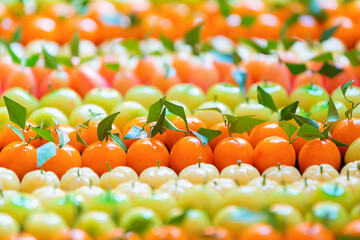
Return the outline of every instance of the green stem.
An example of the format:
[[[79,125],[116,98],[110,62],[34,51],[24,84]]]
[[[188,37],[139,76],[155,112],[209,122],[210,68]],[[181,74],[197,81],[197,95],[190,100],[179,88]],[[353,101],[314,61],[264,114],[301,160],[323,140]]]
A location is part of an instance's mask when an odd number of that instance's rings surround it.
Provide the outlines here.
[[[110,173],[112,170],[107,161],[105,163]]]

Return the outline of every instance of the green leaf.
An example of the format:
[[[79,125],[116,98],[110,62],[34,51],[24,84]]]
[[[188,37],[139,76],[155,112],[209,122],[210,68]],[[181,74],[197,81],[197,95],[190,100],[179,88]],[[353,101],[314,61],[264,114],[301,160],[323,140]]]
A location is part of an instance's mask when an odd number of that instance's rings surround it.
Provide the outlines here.
[[[25,66],[30,67],[31,67],[35,66],[40,57],[40,54],[35,54],[33,55],[32,55],[25,59]]]
[[[291,113],[290,114],[292,117],[297,123],[300,127],[304,125],[305,124],[307,124],[316,128],[319,129],[319,124],[315,121],[309,118],[299,115]]]
[[[25,139],[23,132],[20,130],[22,129],[20,129],[8,124],[7,126],[17,135],[20,137],[23,142],[26,142]]]
[[[157,121],[159,118],[165,102],[166,97],[163,97],[156,102],[151,105],[149,109],[147,119],[146,124],[149,123]]]
[[[344,56],[345,55],[347,57],[350,62],[352,66],[359,66],[360,64],[360,53],[356,50],[350,50],[352,51],[345,52]]]
[[[304,123],[300,128],[298,131],[297,136],[304,138],[304,139],[309,141],[310,140],[318,138],[324,139],[325,137],[325,135],[317,128],[313,126],[306,123]]]
[[[198,55],[200,51],[199,49],[199,45],[201,41],[201,30],[203,26],[202,24],[199,25],[193,28],[186,33],[184,38],[184,42],[192,47],[192,50],[195,55]]]
[[[50,159],[56,155],[56,145],[52,142],[50,142],[43,145],[36,149],[37,157],[37,167],[40,167]]]
[[[71,58],[64,56],[56,56],[56,62],[62,65],[70,67],[73,67],[73,62],[72,64]]]
[[[125,152],[127,151],[127,147],[126,146],[122,140],[119,134],[120,133],[110,133],[110,136],[113,141],[121,147],[122,147]]]
[[[106,117],[102,120],[99,123],[97,129],[97,134],[99,141],[103,141],[108,135],[110,131],[111,133],[112,127],[112,125],[115,119],[120,113],[121,112],[116,112]]]
[[[3,96],[4,101],[7,109],[10,121],[17,125],[22,129],[25,129],[26,123],[26,114],[27,116],[26,110],[27,112],[26,108],[18,103],[11,99],[6,96]]]
[[[56,69],[58,68],[57,64],[56,57],[51,54],[50,54],[43,46],[42,51],[44,57],[45,63],[45,67],[49,68],[50,69]]]
[[[281,41],[285,49],[286,50],[290,49],[294,44],[295,42],[296,44],[296,40],[295,39],[291,39],[283,38],[285,39],[281,39],[283,40]]]
[[[11,44],[6,43],[6,46],[9,54],[13,62],[20,65],[22,62],[21,58],[18,56],[16,54],[11,45]]]
[[[180,214],[174,217],[169,220],[168,224],[173,225],[178,225],[182,223],[185,219],[187,215],[188,211],[189,210],[182,210],[184,211]]]
[[[266,54],[271,54],[271,50],[273,50],[273,46],[272,46],[268,44],[267,47],[263,47],[257,44],[257,43],[250,39],[246,38],[240,38],[240,41],[245,44],[251,47],[256,51],[259,53]]]
[[[11,42],[19,42],[21,38],[21,26],[18,26],[18,27],[14,33],[13,34],[11,40]]]
[[[289,27],[293,25],[298,21],[299,15],[295,13],[296,14],[293,14],[288,18],[287,19],[283,25],[281,29],[280,36],[281,40],[285,39],[286,37],[286,33]]]
[[[280,126],[284,131],[288,137],[290,143],[292,135],[298,130],[298,129],[299,128],[294,125],[286,121],[281,121],[279,124]]]
[[[121,42],[121,45],[126,48],[129,53],[133,55],[137,55],[141,56],[143,55],[141,49],[139,41],[135,39],[128,39]]]
[[[160,34],[160,39],[165,48],[170,51],[173,52],[175,51],[175,47],[174,44],[171,39],[170,39],[163,34]]]
[[[106,63],[105,66],[109,69],[115,72],[118,72],[120,68],[120,64],[118,63]]]
[[[311,59],[312,61],[321,62],[333,61],[333,56],[331,52],[325,52],[327,53],[323,53],[314,57]]]
[[[232,71],[232,75],[235,80],[237,83],[240,89],[242,94],[245,96],[246,96],[246,83],[247,73],[240,69],[237,68]]]
[[[77,127],[81,127],[85,128],[89,127],[89,125],[92,119],[93,119],[104,114],[100,113],[93,113],[89,119],[83,123],[77,126]]]
[[[248,15],[245,15],[241,16],[241,21],[240,25],[246,27],[251,27],[256,20],[256,17],[254,16]]]
[[[354,109],[358,107],[360,104],[360,102],[356,104],[345,112],[345,114],[346,118],[350,119],[352,117],[352,113]]]
[[[355,80],[352,80],[346,83],[341,86],[341,91],[345,100],[350,103],[354,104],[354,102],[350,100],[346,97],[346,93],[348,89],[352,84],[354,81]]]
[[[300,64],[286,63],[285,61],[285,64],[292,74],[295,75],[299,74],[306,71],[307,69],[306,65],[304,64]]]
[[[222,114],[221,108],[220,110],[218,107],[208,107],[210,108],[205,108],[195,109],[192,111],[197,111],[208,110],[215,111],[221,114]]]
[[[240,56],[236,50],[234,50],[233,53],[233,61],[235,65],[238,65],[242,60],[241,56]]]
[[[323,75],[331,78],[334,77],[344,71],[344,70],[328,63],[324,63],[322,67],[318,72],[319,73]]]
[[[341,142],[333,138],[329,132],[329,136],[330,138],[337,146],[342,147],[347,147],[348,145]]]
[[[166,100],[164,104],[166,108],[166,109],[173,114],[180,117],[185,123],[186,129],[188,129],[188,124],[186,115],[183,106],[177,105],[171,102],[167,101]]]
[[[88,146],[88,144],[83,140],[78,131],[78,129],[76,129],[76,137],[77,141],[85,146]]]
[[[33,131],[37,133],[37,135],[46,140],[50,142],[55,142],[54,137],[52,135],[50,130],[46,129],[42,129],[38,127],[31,127]]]
[[[320,42],[326,41],[327,40],[333,36],[333,35],[340,26],[341,25],[337,25],[330,28],[326,29],[322,32],[320,39]]]
[[[335,121],[339,120],[339,115],[334,102],[332,98],[330,96],[328,103],[329,107],[327,117],[327,122],[337,122]]]
[[[70,142],[71,139],[70,138],[64,131],[60,130],[56,130],[58,136],[59,144],[59,148],[61,148],[66,145],[66,144]]]
[[[298,107],[300,101],[297,101],[290,104],[282,109],[281,108],[279,122],[284,120],[287,121],[292,119],[291,113],[295,114],[296,111]]]
[[[147,138],[148,136],[148,134],[144,129],[137,126],[133,126],[125,136],[123,139],[125,140],[126,139],[136,139]]]
[[[258,102],[264,106],[271,109],[272,110],[276,112],[278,112],[278,110],[271,95],[264,90],[263,88],[258,85],[257,88],[257,94]]]
[[[163,109],[158,120],[157,121],[157,122],[153,128],[151,130],[149,136],[151,138],[153,137],[162,130],[165,120],[166,113],[166,109]]]
[[[221,134],[221,131],[217,130],[204,128],[201,128],[196,132],[199,133],[204,136],[209,140],[207,141],[210,141],[217,137]]]
[[[79,56],[79,36],[78,32],[75,32],[75,33],[72,39],[69,44],[70,44],[70,47],[71,55],[77,57]]]
[[[230,15],[232,11],[231,7],[227,1],[228,0],[217,0],[220,11],[224,17],[226,17]]]
[[[188,133],[184,130],[179,129],[170,121],[165,117],[164,123],[164,127],[167,129],[173,130],[176,131],[184,132],[185,134]]]
[[[238,133],[240,134],[248,131],[252,129],[258,125],[263,123],[267,121],[265,121],[260,119],[254,118],[247,116],[241,116],[239,117],[231,123],[229,129],[231,133]]]
[[[203,146],[206,146],[209,141],[207,137],[195,131],[191,130],[190,131],[202,142]]]
[[[355,236],[337,236],[336,240],[359,240],[359,237]]]

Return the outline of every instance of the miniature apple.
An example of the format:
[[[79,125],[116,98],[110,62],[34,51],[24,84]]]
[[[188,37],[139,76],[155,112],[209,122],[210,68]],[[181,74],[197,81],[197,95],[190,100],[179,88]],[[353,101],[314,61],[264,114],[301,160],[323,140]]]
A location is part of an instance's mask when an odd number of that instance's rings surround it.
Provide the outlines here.
[[[348,168],[347,172],[347,176],[341,175],[332,181],[332,182],[343,186],[349,188],[354,195],[357,200],[360,194],[360,178],[350,175],[350,171]]]
[[[219,101],[208,101],[199,105],[194,113],[194,116],[198,118],[204,122],[206,126],[210,128],[216,124],[220,123],[224,121],[222,116],[219,112],[211,110],[202,110],[200,109],[213,108],[218,108],[222,113],[227,114],[232,114],[230,107],[223,103]]]
[[[2,184],[2,190],[20,190],[20,183],[19,179],[16,174],[16,173],[11,170],[6,168],[0,167],[0,181]]]
[[[139,85],[141,86],[136,86],[128,90],[126,94],[125,95],[124,100],[129,101],[135,101],[139,103],[145,107],[148,110],[150,106],[164,96],[160,89],[157,88],[153,86],[145,85]]]
[[[116,228],[116,225],[109,215],[107,213],[98,211],[89,211],[80,215],[78,219],[75,224],[75,227],[80,229],[83,230],[88,233],[94,238],[96,238],[101,235]]]
[[[87,186],[91,185],[98,186],[100,185],[100,180],[98,176],[92,169],[85,167],[80,168],[76,167],[72,168],[65,173],[62,177],[60,183],[61,188],[65,190],[74,190],[82,186]]]
[[[328,101],[321,101],[312,106],[309,112],[309,116],[314,120],[321,123],[325,123],[327,120],[327,116],[329,108]],[[348,109],[347,108],[343,103],[338,101],[334,101],[335,106],[339,114],[340,120],[343,119],[345,119],[345,113]]]
[[[269,194],[268,200],[268,204],[283,203],[289,204],[296,208],[302,212],[305,212],[308,208],[310,206],[310,202],[307,194],[301,189],[299,189],[290,185],[289,186],[283,185],[275,190]]]
[[[268,195],[273,191],[279,187],[281,185],[277,182],[272,180],[268,180],[266,177],[266,175],[261,176],[263,177],[257,177],[252,180],[249,182],[248,182],[247,186],[253,186],[257,188],[258,190],[263,192],[267,195]]]
[[[208,188],[218,192],[223,196],[230,191],[232,191],[237,186],[235,182],[232,179],[228,178],[217,178],[213,179],[206,184],[206,188],[207,186]]]
[[[141,234],[141,235],[145,233],[154,227],[160,226],[162,225],[162,221],[160,217],[152,210],[148,208],[142,207],[137,207],[130,209],[122,216],[120,221],[119,222],[119,226],[125,229],[126,232],[133,232]]]
[[[198,164],[191,165],[185,168],[181,171],[179,175],[179,179],[185,179],[189,181],[194,184],[201,184],[206,183],[211,180],[219,177],[219,173],[217,169],[214,165],[205,163],[201,163],[200,160]]]
[[[346,152],[345,157],[345,164],[347,164],[359,160],[359,156],[358,158],[360,151],[359,153],[360,145],[360,138],[358,138],[350,144]]]
[[[54,123],[53,119],[54,119],[60,123],[66,124],[70,123],[67,117],[63,112],[56,108],[50,107],[42,107],[44,108],[39,108],[31,113],[28,119],[38,125],[43,124],[43,125],[45,129],[53,125]]]
[[[356,204],[351,210],[350,213],[350,217],[352,220],[359,219],[360,217],[360,204]]]
[[[69,122],[71,126],[76,126],[85,122],[89,119],[91,118],[92,121],[97,121],[101,120],[106,117],[107,114],[105,110],[101,107],[97,105],[93,104],[85,104],[80,106],[79,106],[73,110],[69,118]]]
[[[302,180],[301,179],[301,175],[300,173],[295,167],[291,166],[281,165],[280,164],[277,166],[271,167],[264,171],[262,174],[267,176],[267,179],[273,180],[279,183],[280,184],[290,184],[296,181]]]
[[[348,223],[350,219],[349,215],[346,210],[343,206],[337,203],[328,201],[323,201],[325,202],[319,202],[313,205],[310,211],[307,213],[306,218],[307,221],[315,222],[319,222],[323,224],[333,231],[336,234],[340,234],[344,226]]]
[[[300,189],[306,193],[310,198],[311,199],[315,191],[319,188],[321,184],[319,181],[305,178],[305,179],[300,180],[293,183],[291,185],[296,188]]]
[[[84,103],[87,104],[93,104],[97,105],[101,107],[108,113],[110,113],[113,108],[118,104],[122,102],[122,97],[120,93],[116,90],[111,88],[94,88],[87,93],[84,98]]]
[[[221,171],[220,177],[223,178],[229,178],[236,182],[239,185],[245,185],[250,181],[255,178],[260,177],[260,173],[259,172],[256,168],[249,164],[243,163],[242,164],[239,160],[237,165],[231,165],[225,168]]]
[[[0,213],[0,239],[11,239],[13,235],[15,235],[19,233],[20,231],[20,227],[18,223],[16,222],[14,218],[9,215],[5,213]]]
[[[133,101],[126,101],[117,105],[112,109],[111,113],[119,112],[122,113],[118,115],[114,121],[115,126],[116,125],[122,130],[126,124],[127,123],[134,118],[142,116],[147,116],[148,112],[148,111],[144,106],[137,102]]]
[[[53,234],[66,228],[67,226],[64,220],[58,215],[54,213],[50,212],[35,212],[31,214],[26,218],[26,219],[23,226],[24,227],[24,231],[36,237],[36,239],[41,240],[48,240]]]
[[[340,173],[341,176],[347,176],[349,174],[350,176],[359,177],[360,177],[360,161],[354,161],[346,164],[342,169]]]
[[[118,166],[105,173],[100,177],[100,186],[105,189],[112,189],[119,185],[119,184],[124,183],[130,181],[136,181],[138,180],[138,176],[136,172],[132,169],[126,166]]]
[[[87,185],[88,186],[83,186],[78,188],[74,190],[74,193],[78,194],[83,197],[86,203],[89,204],[93,199],[95,197],[99,195],[105,191],[100,187],[99,186]]]
[[[237,106],[234,111],[234,115],[237,116],[243,116],[250,115],[254,115],[254,118],[260,119],[266,121],[270,121],[271,118],[273,113],[271,112],[273,111],[268,108],[267,108],[260,104],[254,102],[251,102],[247,103],[242,103]]]
[[[323,101],[328,101],[329,96],[328,95],[326,90],[318,85],[311,84],[309,85],[304,85],[294,89],[290,95],[290,98],[291,102],[301,100],[299,103],[299,107],[303,108],[306,112],[309,112],[311,107],[318,102]]]
[[[0,107],[0,131],[4,131],[3,130],[7,125],[8,124],[10,123],[10,120],[8,112],[6,106],[2,106],[4,107]]]
[[[138,196],[148,196],[152,194],[152,190],[150,186],[148,184],[139,182],[140,181],[128,181],[130,182],[126,182],[119,185],[114,189],[115,192],[122,193],[127,195],[133,200]]]
[[[271,95],[274,101],[275,105],[279,108],[286,106],[289,102],[289,97],[287,92],[283,86],[279,84],[274,82],[264,81],[265,82],[256,83],[251,85],[247,92],[249,99],[257,100],[258,90],[257,92],[257,87],[259,86],[263,88],[267,93]]]
[[[170,180],[160,186],[157,190],[157,192],[169,193],[177,199],[189,189],[193,187],[193,184],[189,181],[185,179],[178,179],[174,180]]]
[[[156,167],[151,167],[146,169],[140,174],[139,179],[141,182],[146,183],[151,187],[155,189],[156,189],[166,182],[170,180],[175,180],[177,179],[177,175],[172,169],[168,167],[160,166],[158,161],[158,166]]]
[[[42,107],[51,107],[56,108],[62,111],[65,115],[69,117],[73,110],[75,109],[82,104],[82,100],[79,94],[74,91],[74,90],[67,88],[62,88],[51,92],[45,95],[41,98],[40,105]]]
[[[182,229],[191,236],[202,234],[206,227],[210,226],[211,224],[211,220],[208,214],[205,212],[201,210],[195,209],[188,209],[186,210],[182,209],[174,209],[174,210],[170,212],[167,221],[168,224],[175,225],[181,228]]]
[[[134,206],[143,207],[145,207],[151,209],[159,215],[162,219],[162,220],[166,220],[167,217],[169,212],[177,206],[177,204],[176,200],[171,194],[158,192],[147,196],[139,196],[135,198],[134,202]]]
[[[203,210],[209,214],[209,215],[213,215],[221,208],[223,204],[222,197],[219,193],[206,187],[202,185],[196,185],[188,190],[178,198],[178,203],[179,207],[187,209],[187,208],[191,208]],[[206,203],[208,204],[203,204]]]
[[[9,98],[15,101],[23,106],[27,109],[27,114],[28,116],[34,111],[39,108],[39,103],[37,99],[27,91],[19,87],[15,87],[5,91],[0,99],[0,106],[5,106],[4,99],[3,101],[3,96],[7,96]]]
[[[60,185],[60,181],[57,176],[56,174],[51,171],[45,171],[41,169],[42,170],[36,170],[26,173],[21,182],[21,191],[31,193],[35,190],[41,187],[46,186],[51,186],[57,189]]]
[[[178,84],[169,89],[166,94],[167,98],[167,100],[176,100],[182,102],[192,110],[196,108],[201,104],[206,101],[206,97],[205,94],[201,88],[193,84]]]
[[[47,185],[36,189],[33,191],[32,191],[31,195],[41,202],[44,207],[49,201],[58,197],[65,196],[66,194],[66,192],[59,188],[55,188],[52,186]]]
[[[218,83],[209,88],[207,92],[207,100],[214,100],[222,102],[228,106],[231,108],[229,109],[234,109],[236,106],[245,101],[245,98],[241,92],[239,87],[236,86],[228,83]]]
[[[239,207],[243,207],[247,209],[258,211],[262,210],[265,207],[266,203],[266,196],[263,192],[258,190],[256,187],[252,186],[240,186],[228,192],[224,197],[224,206],[234,205]]]
[[[291,227],[304,221],[303,216],[299,210],[295,208],[291,205],[283,203],[277,203],[279,204],[274,204],[270,206],[269,211],[274,216],[277,229],[283,231]]]
[[[316,180],[320,182],[324,182],[329,181],[338,177],[339,175],[338,171],[335,168],[328,164],[323,164],[319,165],[313,165],[307,168],[301,177],[313,180]]]

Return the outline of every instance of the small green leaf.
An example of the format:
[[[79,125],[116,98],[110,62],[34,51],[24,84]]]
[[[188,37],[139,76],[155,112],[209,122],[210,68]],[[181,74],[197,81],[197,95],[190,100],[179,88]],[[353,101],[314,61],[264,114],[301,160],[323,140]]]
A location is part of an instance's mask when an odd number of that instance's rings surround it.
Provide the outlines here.
[[[281,40],[285,39],[286,37],[286,33],[289,27],[293,25],[298,21],[299,15],[297,14],[293,14],[288,18],[287,19],[283,25],[281,29],[280,36]]]
[[[230,15],[232,11],[231,7],[227,0],[217,0],[220,11],[224,17],[226,17]]]
[[[313,61],[320,62],[324,62],[333,61],[333,56],[331,52],[325,52],[327,53],[323,53],[312,58],[311,60]]]
[[[246,27],[251,27],[256,20],[256,17],[254,16],[248,15],[245,15],[241,16],[241,21],[240,25]]]
[[[115,72],[118,72],[120,68],[120,64],[118,63],[106,63],[105,66],[109,69]]]
[[[339,120],[339,115],[334,102],[332,98],[330,96],[328,104],[329,106],[327,117],[327,122],[337,122],[335,121]]]
[[[25,59],[25,66],[27,67],[31,67],[35,66],[40,57],[40,54],[35,54],[33,55],[32,55]]]
[[[77,126],[78,127],[86,128],[90,126],[89,125],[92,119],[93,119],[99,116],[103,115],[103,113],[93,113],[89,119],[83,123]]]
[[[291,113],[290,114],[292,117],[297,123],[300,127],[304,124],[307,124],[312,126],[318,129],[319,129],[319,124],[315,121],[309,118],[299,115]]]
[[[148,134],[144,129],[137,126],[133,126],[125,136],[123,139],[125,140],[128,139],[136,139],[147,138],[148,136]]]
[[[120,133],[110,133],[110,136],[113,141],[121,147],[122,147],[125,152],[127,151],[127,147],[126,146],[122,140],[119,134]]]
[[[184,42],[192,47],[192,50],[195,55],[198,55],[200,51],[199,49],[199,45],[201,41],[201,37],[200,33],[203,26],[202,24],[199,25],[193,28],[186,33],[184,38]]]
[[[126,48],[129,53],[133,55],[137,55],[141,56],[143,55],[141,49],[139,41],[135,39],[128,39],[121,42],[121,45]]]
[[[10,121],[17,125],[22,129],[25,129],[26,123],[26,117],[27,113],[26,112],[26,108],[18,103],[11,99],[6,96],[3,96],[4,101],[7,109]]]
[[[182,213],[174,217],[169,220],[168,224],[173,225],[178,225],[182,223],[185,219],[187,215],[188,211],[189,210],[184,210]]]
[[[234,78],[238,85],[240,89],[242,94],[245,96],[246,96],[246,83],[247,73],[240,69],[237,68],[232,71],[232,77]]]
[[[326,138],[324,134],[318,129],[317,128],[306,123],[304,123],[300,128],[298,131],[297,136],[301,137],[308,141],[314,139],[319,138],[323,139]]]
[[[78,129],[76,129],[76,137],[77,141],[85,146],[88,146],[88,144],[83,140],[78,131]]]
[[[46,129],[42,129],[38,127],[31,127],[33,131],[37,133],[37,135],[46,140],[50,142],[55,142],[54,137],[52,135],[50,130]]]
[[[231,123],[229,129],[231,133],[238,133],[240,134],[248,131],[252,129],[258,125],[262,123],[266,122],[266,121],[255,118],[254,118],[247,116],[241,116],[239,117]]]
[[[50,69],[56,69],[58,68],[57,64],[56,57],[51,54],[50,54],[43,46],[42,51],[44,57],[45,63],[45,67],[49,68]]]
[[[348,89],[352,84],[354,81],[355,80],[352,80],[346,83],[341,86],[341,91],[345,100],[350,103],[354,104],[354,102],[350,100],[346,97],[346,93]]]
[[[6,43],[6,46],[10,56],[13,62],[20,65],[22,62],[21,58],[18,56],[17,55],[13,49],[11,45],[11,44]]]
[[[173,114],[181,118],[185,123],[186,129],[188,129],[188,124],[186,115],[183,106],[177,105],[171,102],[167,101],[166,100],[164,104],[166,108],[166,109]]]
[[[283,40],[282,38],[282,42],[281,40],[283,47],[284,45],[285,50],[287,50],[291,48],[296,42],[296,41],[297,40],[293,39],[284,38]]]
[[[347,57],[350,62],[352,66],[359,66],[360,64],[360,53],[356,50],[350,50],[352,51],[345,52],[344,56],[345,55]]]
[[[71,58],[64,56],[56,56],[56,62],[64,66],[73,67],[73,62],[72,64]]]
[[[79,56],[79,36],[78,32],[75,32],[75,33],[72,39],[69,44],[70,44],[70,47],[71,55],[77,57]]]
[[[201,128],[196,132],[199,133],[204,136],[209,140],[207,141],[210,141],[217,137],[221,134],[221,131],[217,130],[204,128]]]
[[[108,135],[110,131],[111,133],[112,127],[112,125],[115,119],[120,113],[121,112],[116,112],[106,117],[102,120],[99,123],[97,129],[97,134],[99,141],[103,141]]]
[[[342,147],[347,147],[348,145],[341,142],[333,138],[329,132],[329,136],[330,138],[337,146]]]
[[[330,28],[326,29],[322,32],[320,39],[320,42],[326,41],[327,40],[333,36],[333,35],[340,26],[341,25],[337,25]]]
[[[170,121],[165,117],[164,126],[167,130],[168,129],[176,131],[184,132],[186,134],[188,133],[184,130],[179,129]]]
[[[195,131],[191,130],[190,131],[202,142],[203,146],[206,146],[209,141],[207,137]]]
[[[160,34],[160,39],[165,48],[170,51],[173,52],[175,51],[175,47],[174,44],[171,39],[170,39],[163,34]]]
[[[56,145],[52,142],[50,142],[43,145],[36,149],[37,157],[37,167],[40,167],[50,159],[56,155]]]
[[[324,63],[322,67],[318,72],[319,73],[323,75],[331,78],[334,77],[344,71],[342,68],[339,68],[333,65],[328,63]]]
[[[234,50],[233,53],[233,63],[236,65],[238,65],[242,60],[241,56],[240,56],[236,50]]]
[[[273,46],[272,46],[268,44],[267,47],[263,47],[258,44],[254,41],[250,39],[246,38],[240,38],[240,41],[245,44],[251,47],[256,51],[259,53],[266,54],[271,54],[272,51],[270,50],[273,50]],[[273,44],[272,42],[271,44]]]
[[[165,102],[166,97],[163,97],[156,102],[151,105],[149,109],[147,119],[146,124],[149,123],[157,121],[159,118]]]
[[[278,112],[278,110],[271,95],[264,90],[263,88],[258,85],[257,88],[257,94],[258,102],[264,106],[271,109],[272,110],[276,112]]]
[[[304,72],[308,69],[307,68],[305,64],[297,64],[289,63],[285,63],[285,64],[289,70],[293,75],[296,75]]]
[[[56,130],[58,136],[59,144],[59,148],[61,148],[70,142],[71,139],[70,138],[64,131],[60,130]]]
[[[20,137],[23,142],[25,142],[25,138],[23,132],[21,131],[22,130],[11,125],[7,125],[14,133]]]
[[[220,110],[218,107],[208,107],[210,108],[205,108],[195,109],[192,111],[197,111],[208,110],[215,111],[221,114],[222,114],[221,108]]]
[[[290,104],[282,109],[281,108],[279,122],[284,120],[287,121],[292,119],[291,113],[295,114],[296,111],[298,107],[300,101],[297,101]]]
[[[354,109],[358,107],[360,104],[360,102],[356,104],[345,112],[345,114],[346,118],[350,119],[352,117],[352,113]]]
[[[294,125],[286,121],[281,121],[279,124],[280,126],[284,131],[288,137],[290,143],[292,135],[298,130],[298,129],[299,128]]]
[[[149,136],[151,138],[155,136],[156,136],[156,134],[160,132],[164,125],[166,113],[166,109],[163,109],[158,120],[157,121],[157,122],[153,128],[151,130]]]
[[[21,38],[21,26],[18,26],[18,27],[14,33],[13,34],[11,40],[11,42],[19,42]]]

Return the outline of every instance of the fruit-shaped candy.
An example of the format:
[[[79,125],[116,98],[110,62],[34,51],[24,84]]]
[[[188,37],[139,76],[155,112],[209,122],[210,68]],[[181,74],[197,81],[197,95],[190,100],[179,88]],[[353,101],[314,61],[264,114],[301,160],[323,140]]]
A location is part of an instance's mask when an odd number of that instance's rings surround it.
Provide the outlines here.
[[[33,170],[35,171],[28,172],[24,177],[21,182],[21,191],[30,193],[37,189],[38,188],[45,186],[51,186],[55,188],[61,187],[60,186],[60,181],[56,175],[56,174],[50,171],[38,170]]]
[[[305,178],[306,179],[302,179],[291,184],[293,187],[301,189],[311,198],[316,190],[320,187],[321,183],[319,181]]]
[[[0,181],[2,185],[2,189],[5,190],[20,190],[20,183],[19,179],[15,173],[15,172],[11,170],[6,168],[0,167]]]
[[[264,176],[264,173],[267,177],[267,179],[273,180],[279,183],[280,184],[284,183],[285,184],[290,184],[296,181],[302,180],[301,179],[301,175],[300,173],[295,167],[283,165],[279,165],[276,167],[271,167],[264,171],[263,174]]]
[[[185,179],[175,179],[177,180],[172,180],[168,181],[160,186],[157,190],[159,192],[168,193],[172,195],[176,198],[178,198],[183,194],[189,189],[193,187],[193,184],[189,181]]]
[[[265,207],[266,203],[266,197],[265,193],[264,193],[255,187],[253,186],[240,186],[228,192],[224,197],[224,206],[234,205],[239,207],[243,207],[247,209],[258,211],[262,210]]]
[[[134,170],[128,167],[124,166],[118,166],[105,173],[101,175],[100,180],[100,186],[105,189],[112,189],[119,185],[119,184],[124,183],[130,181],[136,181],[138,180],[138,176]]]
[[[126,182],[119,185],[114,189],[115,192],[122,193],[127,195],[133,200],[138,196],[146,196],[151,195],[152,191],[151,187],[148,184],[139,182],[140,181],[128,181],[130,182]]]
[[[301,212],[297,209],[291,205],[283,203],[278,203],[270,206],[269,211],[270,213],[274,215],[275,221],[275,225],[278,229],[283,231],[291,227],[304,221],[304,218]]]
[[[101,235],[116,228],[116,225],[109,215],[107,213],[99,211],[89,211],[80,215],[77,221],[76,222],[75,227],[84,230],[84,231],[89,233],[93,238],[96,238]]]
[[[203,184],[208,182],[215,178],[219,178],[219,173],[217,169],[214,165],[205,163],[201,163],[200,160],[198,164],[191,165],[185,168],[181,171],[179,175],[179,179],[185,179],[190,181],[191,183],[196,184]]]
[[[343,167],[340,173],[341,176],[347,176],[349,174],[350,176],[359,177],[360,177],[360,161],[355,161],[347,164]]]
[[[320,182],[324,182],[329,181],[338,177],[339,175],[338,171],[333,167],[330,165],[326,164],[323,164],[319,165],[313,165],[307,168],[305,172],[303,173],[302,178],[308,178],[306,179],[316,180]]]
[[[248,182],[247,186],[253,186],[257,188],[261,191],[268,195],[269,194],[280,186],[281,185],[277,182],[272,180],[268,180],[265,174],[264,176],[254,178],[254,179],[249,182]]]
[[[207,187],[214,190],[218,192],[223,196],[227,193],[233,189],[237,186],[235,182],[232,179],[228,178],[216,178],[214,179],[213,179],[206,184]]]
[[[239,163],[235,165],[231,165],[225,168],[221,171],[220,177],[223,178],[229,178],[233,180],[239,185],[245,185],[250,181],[255,178],[260,177],[260,173],[259,172],[256,168],[249,164],[243,163],[240,161],[237,162]]]
[[[9,215],[5,213],[0,213],[0,239],[11,239],[11,236],[18,234],[20,231],[20,227],[19,225],[14,218]]]
[[[104,192],[103,188],[102,188],[98,186],[88,185],[90,186],[83,186],[76,189],[73,191],[83,197],[84,199],[87,203],[88,205],[92,200],[93,198],[99,195]]]
[[[82,186],[87,186],[91,185],[98,186],[100,185],[100,181],[99,177],[94,171],[89,168],[85,167],[81,168],[73,168],[69,170],[62,176],[61,181],[61,188],[65,190],[74,190]]]
[[[140,175],[139,178],[140,181],[146,183],[151,187],[155,189],[156,189],[166,182],[177,179],[177,175],[171,168],[158,165],[158,166],[145,169]]]
[[[40,201],[44,207],[49,201],[50,201],[55,198],[60,197],[66,195],[66,192],[63,190],[59,188],[55,188],[52,186],[43,186],[43,187],[35,189],[36,190],[32,191],[31,195]]]

